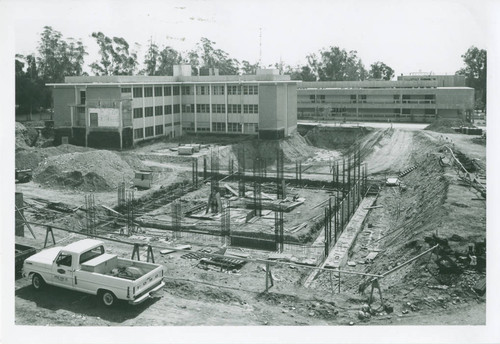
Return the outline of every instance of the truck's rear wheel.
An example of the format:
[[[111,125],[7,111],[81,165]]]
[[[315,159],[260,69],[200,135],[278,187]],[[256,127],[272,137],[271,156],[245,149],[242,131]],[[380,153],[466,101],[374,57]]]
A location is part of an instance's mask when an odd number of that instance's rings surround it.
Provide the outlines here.
[[[116,301],[116,297],[115,296],[112,292],[105,290],[103,291],[101,291],[100,296],[102,302],[106,307],[110,307],[114,305]]]
[[[45,286],[45,282],[42,277],[38,274],[35,273],[32,277],[32,286],[33,286],[35,290],[41,290]]]

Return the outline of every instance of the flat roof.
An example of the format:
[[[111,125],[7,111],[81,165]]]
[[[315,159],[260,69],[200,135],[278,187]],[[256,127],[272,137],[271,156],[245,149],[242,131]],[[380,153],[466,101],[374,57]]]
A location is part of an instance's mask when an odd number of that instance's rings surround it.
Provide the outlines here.
[[[142,75],[126,76],[67,76],[63,83],[49,83],[48,86],[55,86],[94,85],[110,85],[108,86],[146,84],[150,85],[161,84],[199,84],[250,83],[289,83],[296,84],[302,82],[298,80],[291,80],[290,75],[259,74],[254,75],[222,75],[200,76],[146,76]]]
[[[209,84],[276,84],[297,84],[301,82],[296,80],[281,80],[265,81],[255,80],[251,81],[241,80],[236,80],[232,81],[180,81],[172,82],[168,81],[148,82],[82,82],[60,83],[49,83],[45,86],[55,86],[53,87],[62,86],[60,87],[67,86],[118,86],[123,87],[123,86],[146,85],[151,85],[151,86],[168,84],[171,85],[176,85]]]

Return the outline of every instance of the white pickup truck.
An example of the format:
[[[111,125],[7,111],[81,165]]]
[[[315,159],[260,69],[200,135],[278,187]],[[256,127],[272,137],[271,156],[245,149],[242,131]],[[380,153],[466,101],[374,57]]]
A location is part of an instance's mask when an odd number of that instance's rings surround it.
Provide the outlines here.
[[[26,259],[23,266],[23,277],[31,278],[34,289],[39,290],[46,284],[62,287],[98,296],[104,305],[109,307],[115,304],[117,299],[125,300],[134,305],[141,303],[163,288],[164,284],[163,279],[164,272],[162,265],[121,258],[114,254],[105,253],[104,245],[102,241],[91,239],[84,239],[63,247],[55,247],[44,250]]]

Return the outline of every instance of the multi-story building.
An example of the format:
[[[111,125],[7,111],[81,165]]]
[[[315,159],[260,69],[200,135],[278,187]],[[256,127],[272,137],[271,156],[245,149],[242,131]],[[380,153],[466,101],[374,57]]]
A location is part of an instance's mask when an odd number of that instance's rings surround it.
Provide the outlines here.
[[[256,75],[220,76],[215,69],[208,76],[192,76],[190,65],[174,66],[174,76],[88,76],[66,77],[64,83],[49,84],[53,89],[55,143],[66,142],[84,146],[125,148],[143,140],[162,136],[173,137],[189,133],[206,133],[258,135],[261,139],[277,139],[287,136],[297,128],[297,81],[292,81],[289,76],[280,75],[274,70],[259,70]]]
[[[380,81],[376,80],[360,81],[304,82],[298,85],[298,119],[366,121],[419,122],[423,123],[430,122],[437,118],[453,118],[468,119],[472,115],[474,107],[474,88],[465,87],[465,77],[454,75],[419,75],[400,76],[396,81]]]

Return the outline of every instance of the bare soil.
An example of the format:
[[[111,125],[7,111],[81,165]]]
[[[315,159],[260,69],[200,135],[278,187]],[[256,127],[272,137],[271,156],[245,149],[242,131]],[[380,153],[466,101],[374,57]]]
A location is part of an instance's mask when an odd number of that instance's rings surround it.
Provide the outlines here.
[[[394,312],[379,311],[367,318],[360,319],[359,312],[368,299],[370,288],[362,289],[367,278],[344,275],[339,280],[328,272],[320,273],[309,289],[302,285],[311,270],[306,266],[276,265],[272,267],[274,286],[265,294],[265,265],[254,262],[248,263],[236,272],[202,268],[197,260],[185,259],[182,252],[163,255],[155,248],[156,262],[165,265],[167,276],[163,297],[151,300],[134,308],[121,302],[115,309],[104,309],[93,296],[50,287],[39,293],[35,292],[27,279],[16,278],[15,315],[17,325],[84,326],[227,325],[424,325],[466,325],[485,324],[486,297],[477,295],[472,288],[476,281],[485,276],[484,272],[464,262],[460,273],[444,274],[436,264],[436,256],[425,256],[389,275],[380,282],[385,302],[393,306]],[[477,159],[479,166],[486,166],[486,147],[471,142],[470,137],[459,134],[443,134],[430,131],[398,129],[370,130],[366,135],[353,139],[361,147],[363,160],[367,162],[371,180],[382,186],[376,205],[381,206],[370,211],[350,258],[357,265],[345,267],[354,271],[377,273],[386,272],[429,248],[426,238],[435,235],[447,240],[453,257],[465,254],[470,243],[482,242],[486,237],[486,203],[475,189],[464,186],[451,166],[441,166],[438,162],[443,145],[450,145],[471,159]],[[178,143],[160,142],[119,153],[128,166],[138,167],[142,164],[156,170],[157,181],[152,189],[135,191],[135,198],[145,197],[160,189],[191,177],[191,161],[169,160],[158,161],[150,158],[151,152],[175,147]],[[194,251],[204,248],[214,252],[222,246],[220,238],[200,239],[193,235],[176,237],[169,231],[145,230],[126,240],[151,244],[160,249],[189,243]],[[36,204],[36,198],[82,206],[85,191],[57,189],[31,182],[16,185],[16,191],[23,192],[27,203]],[[288,158],[290,163],[297,159],[316,159],[318,172],[329,168],[316,147],[295,151],[301,145],[290,144]],[[310,220],[320,208],[312,209],[324,196],[307,194],[308,204],[286,219],[285,226]],[[72,215],[46,212],[39,203],[35,208],[24,210],[28,219],[49,223],[65,223]],[[401,178],[405,188],[391,188],[382,185],[386,178],[415,165],[416,169]],[[95,193],[96,204],[115,206],[117,197],[116,190]],[[15,239],[42,248],[46,230],[34,225],[36,240],[28,237]],[[132,246],[108,242],[109,250],[124,257],[131,257]],[[64,244],[77,240],[82,236],[55,230],[57,243]],[[268,259],[270,252],[246,249],[238,249],[253,259]],[[349,152],[349,148],[329,148],[332,158]],[[376,250],[380,253],[370,264],[365,261],[367,254]],[[82,223],[85,219],[85,213],[79,209],[74,216]],[[237,148],[231,147],[226,156],[237,158]],[[198,199],[205,199],[207,186],[199,190]],[[291,250],[287,252],[291,257],[305,254]],[[194,199],[195,193],[185,198]],[[251,146],[255,143],[239,142]],[[123,238],[110,232],[110,236]]]

